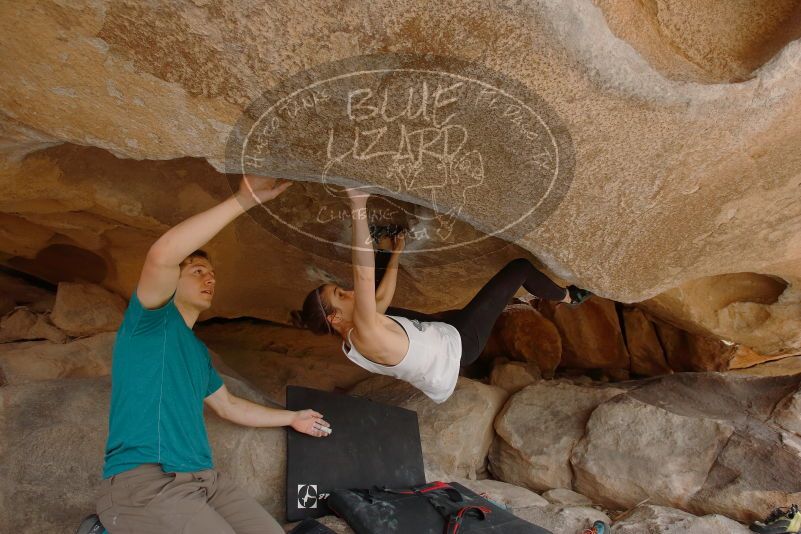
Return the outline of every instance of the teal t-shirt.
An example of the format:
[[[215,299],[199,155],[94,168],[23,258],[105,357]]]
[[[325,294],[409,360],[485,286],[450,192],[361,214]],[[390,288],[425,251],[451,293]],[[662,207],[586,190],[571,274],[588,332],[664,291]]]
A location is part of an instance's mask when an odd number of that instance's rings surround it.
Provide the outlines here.
[[[222,386],[223,382],[213,367],[206,347],[186,324],[174,303],[174,296],[161,308],[150,310],[144,308],[134,291],[117,334],[113,352],[111,401],[109,419],[109,432],[105,453],[104,478],[132,469],[144,463],[159,463],[165,472],[190,472],[213,468],[212,457],[203,415],[203,400]]]

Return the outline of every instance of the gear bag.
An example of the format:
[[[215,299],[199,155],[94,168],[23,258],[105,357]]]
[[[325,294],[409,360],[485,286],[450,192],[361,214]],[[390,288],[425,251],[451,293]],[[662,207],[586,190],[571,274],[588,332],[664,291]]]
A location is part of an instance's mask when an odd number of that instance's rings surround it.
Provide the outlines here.
[[[551,532],[517,517],[488,500],[476,494],[457,483],[435,482],[406,489],[333,490],[327,502],[328,506],[347,522],[357,534],[552,534]]]

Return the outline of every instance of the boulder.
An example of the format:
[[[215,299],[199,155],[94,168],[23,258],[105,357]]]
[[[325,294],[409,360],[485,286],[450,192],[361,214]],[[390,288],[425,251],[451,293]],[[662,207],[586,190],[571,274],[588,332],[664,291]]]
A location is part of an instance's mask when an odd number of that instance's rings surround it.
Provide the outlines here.
[[[43,341],[12,344],[0,349],[0,367],[8,383],[14,385],[24,384],[29,382],[62,378],[81,378],[107,376],[111,373],[112,352],[116,334],[111,332],[107,332],[90,337],[78,339],[62,344]]]
[[[786,506],[801,499],[801,484],[794,475],[801,467],[801,436],[794,433],[798,427],[798,393],[801,375],[778,377],[744,377],[719,373],[679,373],[625,383],[616,388],[562,381],[534,383],[512,396],[495,421],[497,436],[489,453],[490,469],[498,479],[535,490],[566,488],[591,497],[593,502],[611,509],[628,509],[647,499],[650,504],[682,509],[697,515],[718,514],[747,523],[765,515],[773,506]]]
[[[539,367],[535,364],[520,362],[503,362],[496,361],[491,372],[489,381],[491,385],[499,387],[505,390],[510,395],[515,393],[527,386],[536,382],[541,378]]]
[[[569,506],[592,506],[592,502],[588,497],[568,489],[560,488],[555,488],[542,493],[542,497],[551,504]]]
[[[652,502],[678,507],[686,507],[690,498],[701,489],[715,460],[734,430],[731,425],[711,419],[686,417],[626,396],[622,396],[613,402],[606,402],[595,409],[587,422],[585,434],[572,452],[571,462],[575,475],[575,489],[586,495],[593,495],[598,502],[611,508],[620,506],[630,507],[647,498]]]
[[[708,515],[699,517],[677,509],[646,504],[637,507],[625,518],[615,523],[612,529],[614,534],[677,534],[746,534],[751,532],[746,526],[720,515]]]
[[[627,348],[631,358],[630,369],[632,373],[644,376],[657,376],[663,374],[671,373],[672,371],[666,360],[665,355],[653,323],[650,319],[642,310],[632,307],[623,307],[623,318],[625,326],[625,335]]]
[[[51,380],[0,388],[0,454],[3,459],[0,470],[0,532],[27,532],[32,530],[51,532],[73,532],[82,517],[93,511],[101,477],[104,449],[107,432],[110,379],[106,377],[68,380]],[[210,413],[207,417],[207,427],[214,454],[216,468],[231,475],[240,487],[253,496],[272,514],[280,520],[284,515],[285,431],[281,429],[250,429],[229,423]]]
[[[601,520],[609,524],[610,520],[606,514],[594,508],[585,506],[566,506],[549,504],[542,506],[535,506],[515,511],[515,515],[549,530],[554,534],[574,534],[592,526],[593,522]]]
[[[43,314],[37,314],[26,308],[19,308],[0,319],[0,343],[4,343],[16,341],[46,339],[55,343],[64,343],[68,338],[64,332],[52,324],[47,316]]]
[[[457,477],[474,478],[485,473],[487,453],[494,435],[493,422],[507,397],[505,390],[461,377],[452,396],[442,404],[433,403],[426,395],[407,383],[385,376],[375,376],[360,383],[350,390],[350,394],[365,397],[375,401],[397,406],[417,412],[425,468],[445,478]]]
[[[715,337],[704,335],[681,329],[663,321],[656,321],[655,325],[664,350],[668,365],[675,371],[724,371],[728,369],[738,347],[734,344]]]
[[[562,354],[562,343],[559,331],[555,325],[538,311],[528,304],[511,304],[506,307],[495,323],[487,347],[482,356],[491,358],[506,357],[512,360],[533,363],[539,368],[545,377],[552,377],[561,360]]]
[[[92,335],[103,332],[115,331],[120,327],[127,304],[124,299],[100,286],[95,284],[61,282],[58,286],[55,303],[51,316],[53,323],[66,333],[74,337]]]
[[[623,393],[621,389],[610,387],[580,386],[560,381],[532,384],[512,396],[495,419],[496,436],[489,454],[490,469],[495,477],[506,482],[540,491],[556,488],[573,488],[573,471],[569,461],[573,448],[585,432],[585,424],[596,407],[607,400]]]
[[[33,335],[31,331],[36,323],[38,315],[24,308],[16,309],[12,308],[12,311],[0,318],[0,340],[5,343],[17,341],[22,341],[36,339]],[[62,338],[64,337],[62,332]]]
[[[773,426],[749,421],[750,425],[739,429],[731,438],[716,459],[703,486],[691,499],[686,510],[698,515],[709,514],[721,514],[745,523],[764,518],[770,510],[778,506],[788,506],[801,500],[801,484],[793,473],[801,469],[801,440],[796,436],[779,431]]]
[[[517,510],[527,508],[533,506],[544,506],[549,503],[542,497],[530,490],[500,481],[491,479],[473,480],[458,478],[451,481],[461,484],[477,494],[485,497],[507,508],[514,513]]]
[[[771,420],[780,427],[787,431],[795,434],[801,437],[801,391],[795,391],[788,395],[778,403],[771,416]]]
[[[601,368],[612,369],[629,368],[630,357],[626,348],[614,302],[600,297],[594,296],[578,306],[558,305],[551,302],[540,301],[539,309],[556,324],[562,338],[562,367],[585,369]]]
[[[13,302],[15,306],[25,306],[37,313],[51,312],[55,296],[53,291],[45,288],[43,284],[36,285],[24,277],[20,276],[12,271],[4,272],[0,271],[0,298],[5,302]],[[0,315],[5,315],[6,312],[0,311]]]
[[[728,273],[702,277],[688,281],[644,301],[638,305],[653,315],[674,325],[702,336],[725,340],[751,349],[763,356],[763,361],[798,353],[798,342],[801,323],[801,293],[797,276],[792,271],[801,266],[797,258],[793,261],[780,262],[771,269],[754,272],[732,270]]]
[[[628,508],[647,498],[650,504],[680,508],[697,515],[720,514],[746,523],[763,516],[774,506],[786,506],[801,499],[801,484],[794,475],[801,467],[801,442],[798,437],[785,431],[771,419],[775,406],[798,390],[801,376],[760,378],[714,373],[678,373],[642,381],[624,394],[600,405],[594,410],[586,424],[586,431],[572,454],[571,465],[575,474],[574,489],[611,508]]]

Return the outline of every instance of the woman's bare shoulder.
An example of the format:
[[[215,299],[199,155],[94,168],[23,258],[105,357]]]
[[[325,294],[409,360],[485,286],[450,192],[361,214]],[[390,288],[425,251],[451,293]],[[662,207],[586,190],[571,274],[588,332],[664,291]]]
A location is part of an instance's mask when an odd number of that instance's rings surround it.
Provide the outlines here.
[[[354,328],[351,334],[351,340],[360,353],[380,363],[393,365],[403,358],[408,348],[408,338],[403,328],[390,318],[379,313],[375,326],[365,331]]]

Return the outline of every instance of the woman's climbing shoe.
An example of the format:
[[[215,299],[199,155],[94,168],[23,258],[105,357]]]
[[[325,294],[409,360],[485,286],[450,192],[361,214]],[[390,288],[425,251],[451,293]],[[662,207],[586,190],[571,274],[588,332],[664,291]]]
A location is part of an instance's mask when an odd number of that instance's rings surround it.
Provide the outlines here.
[[[587,299],[594,294],[587,290],[579,288],[573,285],[569,285],[567,289],[571,300],[569,304],[572,306],[576,306],[587,300]]]
[[[794,504],[789,507],[783,508],[777,508],[772,511],[764,521],[757,521],[753,523],[749,527],[751,531],[763,534],[795,534],[801,532],[801,517],[798,506]]]

